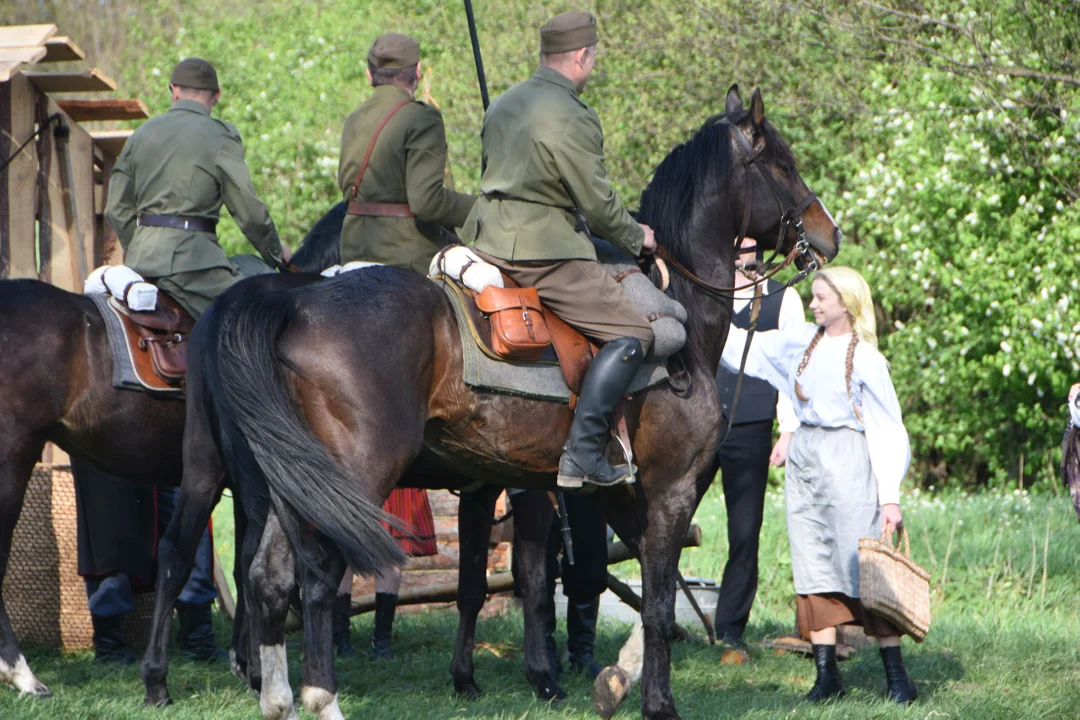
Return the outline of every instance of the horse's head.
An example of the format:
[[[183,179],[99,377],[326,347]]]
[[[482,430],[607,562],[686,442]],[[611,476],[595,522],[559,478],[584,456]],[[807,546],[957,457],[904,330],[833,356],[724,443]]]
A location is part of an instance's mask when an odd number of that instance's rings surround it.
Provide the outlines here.
[[[842,234],[822,201],[808,187],[799,174],[793,153],[778,131],[766,120],[762,95],[757,88],[753,92],[749,108],[745,108],[736,84],[727,92],[725,112],[720,118],[733,126],[733,132],[729,133],[733,164],[729,187],[739,229],[745,228],[745,234],[758,239],[759,246],[788,253],[804,238],[820,265],[832,260],[838,252]]]

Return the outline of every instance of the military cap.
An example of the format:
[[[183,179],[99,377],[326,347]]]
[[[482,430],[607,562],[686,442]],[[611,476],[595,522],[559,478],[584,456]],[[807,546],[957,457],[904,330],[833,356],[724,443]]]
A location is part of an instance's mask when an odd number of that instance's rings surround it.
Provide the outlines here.
[[[559,53],[571,51],[596,44],[598,40],[595,17],[589,12],[570,11],[562,13],[552,18],[542,26],[540,31],[541,43],[541,52],[546,53]]]
[[[216,91],[220,89],[215,69],[210,62],[200,58],[188,58],[181,61],[175,66],[170,79],[171,84],[190,88]]]
[[[420,62],[419,43],[411,37],[397,33],[386,33],[375,40],[370,49],[367,56],[368,63],[375,69],[398,69],[413,66]]]

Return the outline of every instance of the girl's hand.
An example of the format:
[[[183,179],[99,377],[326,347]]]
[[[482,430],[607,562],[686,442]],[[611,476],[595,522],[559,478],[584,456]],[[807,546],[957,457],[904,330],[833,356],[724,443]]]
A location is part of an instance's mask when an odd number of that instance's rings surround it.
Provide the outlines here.
[[[882,505],[881,512],[883,534],[890,535],[894,532],[897,532],[902,526],[902,514],[899,505],[894,503]]]

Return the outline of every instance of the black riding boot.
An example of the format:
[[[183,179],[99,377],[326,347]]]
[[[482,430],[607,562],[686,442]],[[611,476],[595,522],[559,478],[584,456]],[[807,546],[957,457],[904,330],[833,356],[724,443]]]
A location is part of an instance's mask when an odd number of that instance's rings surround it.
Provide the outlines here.
[[[375,600],[375,613],[374,628],[371,646],[371,657],[375,660],[392,660],[394,656],[391,646],[392,627],[397,603],[397,595],[389,593],[376,593]]]
[[[585,482],[603,486],[619,485],[632,479],[632,471],[624,464],[613,468],[604,455],[611,427],[614,409],[634,378],[643,361],[642,348],[639,339],[626,337],[613,340],[604,345],[593,360],[584,380],[575,415],[560,461],[557,481],[560,488],[581,488]]]
[[[211,602],[200,604],[192,604],[176,602],[176,610],[179,621],[179,629],[177,637],[177,645],[183,655],[189,659],[207,662],[223,661],[228,659],[228,655],[217,647],[212,623]]]
[[[591,679],[595,679],[602,669],[594,660],[593,655],[598,616],[599,599],[597,598],[589,602],[581,603],[568,602],[567,621],[569,664],[570,671],[574,673],[584,673]]]
[[[335,598],[332,619],[332,641],[337,656],[344,658],[356,657],[357,653],[351,642],[351,593],[338,593]]]
[[[901,704],[908,704],[914,702],[918,696],[917,690],[907,671],[902,658],[900,646],[880,648],[880,653],[883,663],[887,682],[889,699]]]
[[[124,665],[134,664],[137,659],[124,640],[122,631],[123,615],[107,616],[92,614],[93,640],[96,662],[126,664]]]
[[[817,674],[816,682],[806,697],[806,701],[815,702],[827,700],[834,697],[841,697],[846,693],[839,672],[836,656],[836,645],[812,645]]]

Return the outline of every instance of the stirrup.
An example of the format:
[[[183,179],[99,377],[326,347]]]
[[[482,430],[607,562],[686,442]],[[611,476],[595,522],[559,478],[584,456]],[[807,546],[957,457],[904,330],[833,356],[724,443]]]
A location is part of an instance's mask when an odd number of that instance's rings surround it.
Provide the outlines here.
[[[571,490],[580,490],[587,484],[593,487],[614,487],[625,484],[631,484],[635,482],[637,469],[633,464],[620,464],[611,466],[618,479],[612,482],[600,482],[594,479],[575,462],[572,456],[567,456],[564,450],[564,456],[560,461],[560,471],[557,477],[557,485],[560,489]],[[563,471],[563,467],[568,461],[573,467],[573,471]]]

